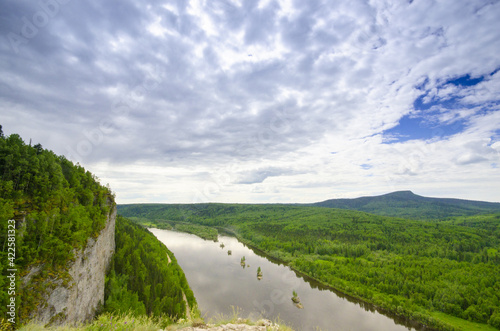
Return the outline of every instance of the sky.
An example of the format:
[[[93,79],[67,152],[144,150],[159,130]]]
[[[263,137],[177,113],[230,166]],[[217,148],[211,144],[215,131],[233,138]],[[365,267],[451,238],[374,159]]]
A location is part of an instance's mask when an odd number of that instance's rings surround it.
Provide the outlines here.
[[[334,198],[352,198],[407,189],[424,196],[447,197],[500,202],[500,0],[341,0],[337,1],[259,0],[105,0],[1,0],[0,7],[0,122],[6,135],[15,133],[82,165],[115,191],[118,203],[183,203],[206,202],[270,203],[316,202]]]

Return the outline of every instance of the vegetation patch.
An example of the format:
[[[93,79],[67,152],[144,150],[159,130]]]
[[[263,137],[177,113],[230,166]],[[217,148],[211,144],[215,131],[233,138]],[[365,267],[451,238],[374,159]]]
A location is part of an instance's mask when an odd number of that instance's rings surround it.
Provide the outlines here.
[[[115,231],[116,250],[111,265],[111,269],[106,281],[106,287],[104,312],[123,313],[129,312],[135,316],[146,315],[159,316],[167,316],[173,321],[186,317],[187,309],[196,314],[197,309],[194,295],[188,284],[185,276],[172,252],[152,234],[146,229],[118,215]],[[185,295],[187,302],[183,299]]]
[[[15,264],[21,278],[28,273],[28,269],[34,266],[41,266],[39,274],[17,286],[18,317],[20,322],[27,318],[42,302],[46,292],[57,283],[67,282],[67,273],[66,266],[74,257],[74,252],[84,248],[89,238],[96,238],[105,225],[107,217],[114,206],[114,196],[109,188],[102,186],[97,178],[78,164],[74,164],[63,156],[58,156],[38,144],[33,146],[24,142],[19,135],[13,134],[7,137],[0,134],[0,239],[5,243],[7,239],[7,220],[15,220],[16,234],[16,255]],[[6,290],[0,290],[0,315],[5,316],[8,297]],[[7,245],[2,245],[0,256],[1,261],[7,261]],[[4,274],[6,267],[2,262],[0,272]],[[0,288],[4,287],[4,279],[0,277]],[[51,279],[47,284],[43,279]]]
[[[465,321],[484,327],[499,327],[498,320],[500,309],[500,215],[462,216],[441,221],[417,221],[369,214],[357,211],[290,205],[258,205],[199,204],[195,205],[135,205],[119,206],[120,213],[133,216],[170,219],[175,222],[191,222],[198,225],[232,228],[242,240],[274,257],[289,263],[297,270],[345,293],[372,303],[379,307],[408,318],[441,329],[458,329],[457,321]],[[456,317],[448,320],[442,316]]]
[[[217,229],[206,226],[199,225],[186,223],[176,223],[175,225],[175,229],[182,232],[185,232],[193,234],[203,239],[208,240],[218,241],[218,233]]]

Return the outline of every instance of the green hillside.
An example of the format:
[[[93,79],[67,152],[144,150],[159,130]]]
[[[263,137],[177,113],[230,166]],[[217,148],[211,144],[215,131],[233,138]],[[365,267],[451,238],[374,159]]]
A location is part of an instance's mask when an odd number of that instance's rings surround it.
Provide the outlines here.
[[[186,317],[189,311],[196,310],[196,301],[184,274],[172,252],[146,229],[130,221],[123,217],[119,216],[116,223],[116,251],[113,258],[111,270],[106,285],[105,312],[125,313],[130,312],[137,316],[144,315],[167,316],[173,321]]]
[[[367,197],[363,197],[352,199],[333,199],[308,205],[313,206],[356,210],[374,214],[412,219],[426,220],[437,219],[442,219],[450,217],[463,216],[500,212],[500,203],[494,203],[479,201],[457,199],[439,198],[430,198],[417,195],[410,191],[400,191],[379,196]]]
[[[471,325],[500,328],[500,214],[466,217],[439,222],[408,220],[364,213],[359,211],[291,205],[246,205],[224,204],[168,205],[151,204],[147,205],[118,205],[118,212],[137,221],[161,225],[165,223],[187,222],[226,229],[236,233],[242,241],[266,252],[270,255],[287,262],[293,267],[330,286],[396,313],[442,329],[469,329]],[[472,323],[464,328],[463,323]]]
[[[82,248],[90,237],[96,237],[104,227],[108,215],[114,203],[114,197],[110,189],[102,186],[94,176],[79,165],[75,165],[64,157],[55,155],[52,151],[43,149],[41,145],[32,146],[24,142],[19,135],[13,134],[8,137],[0,136],[0,237],[2,249],[0,253],[2,275],[6,277],[7,269],[15,267],[18,278],[23,276],[33,264],[43,268],[39,276],[33,278],[30,285],[21,289],[18,284],[16,294],[19,320],[23,321],[34,308],[41,303],[44,291],[48,290],[45,277],[66,279],[66,265],[73,257],[75,248]],[[5,317],[8,293],[5,289],[5,277],[0,278],[0,315]],[[15,224],[15,257],[9,254],[7,242],[11,242],[8,236],[8,227]],[[5,262],[9,256],[13,265],[8,266]]]
[[[114,196],[109,188],[102,185],[94,175],[80,166],[37,145],[26,144],[19,135],[14,134],[7,137],[0,134],[0,256],[0,269],[0,330],[12,329],[14,324],[7,320],[7,306],[11,297],[16,299],[16,327],[26,324],[28,315],[38,306],[43,306],[47,293],[53,289],[53,284],[59,280],[66,284],[71,281],[68,271],[74,257],[74,252],[85,247],[89,238],[96,238],[104,227],[108,216],[114,205]],[[105,289],[105,304],[102,308],[108,318],[127,313],[137,316],[139,321],[148,315],[152,321],[163,326],[189,314],[197,316],[196,301],[183,273],[172,253],[147,230],[119,216],[115,228],[116,247]],[[25,276],[34,265],[40,271],[26,284],[21,284],[20,278]],[[9,294],[10,279],[5,277],[11,273],[8,269],[15,269],[15,294]]]

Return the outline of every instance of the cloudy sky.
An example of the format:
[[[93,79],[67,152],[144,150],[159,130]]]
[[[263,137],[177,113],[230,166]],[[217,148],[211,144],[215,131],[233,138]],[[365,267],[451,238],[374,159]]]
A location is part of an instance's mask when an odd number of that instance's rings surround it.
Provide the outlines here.
[[[312,202],[335,198],[382,194],[397,190],[410,190],[420,195],[500,201],[500,0],[347,0],[343,1],[255,0],[86,0],[1,0],[0,7],[0,122],[6,135],[16,133],[85,166],[116,192],[118,203],[147,202]]]

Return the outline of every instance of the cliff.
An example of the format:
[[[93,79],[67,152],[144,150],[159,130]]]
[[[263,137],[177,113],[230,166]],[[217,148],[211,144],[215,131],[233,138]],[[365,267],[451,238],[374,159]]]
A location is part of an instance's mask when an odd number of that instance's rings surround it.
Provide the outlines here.
[[[75,252],[75,259],[67,264],[69,276],[45,280],[49,289],[45,293],[41,304],[31,314],[29,318],[42,324],[58,325],[63,324],[72,324],[83,321],[87,321],[93,318],[98,307],[104,303],[105,276],[115,250],[115,236],[116,206],[111,201],[112,207],[107,219],[105,227],[99,234],[96,239],[89,238],[86,247],[82,250]],[[43,270],[43,266],[32,267],[28,274],[21,281],[24,285],[29,284],[31,279]]]
[[[4,243],[0,249],[1,268],[3,273],[7,261],[10,268],[15,269],[16,279],[15,290],[0,291],[0,320],[6,315],[9,303],[15,300],[17,313],[15,317],[10,315],[9,323],[15,322],[17,326],[34,319],[46,324],[72,323],[89,319],[94,315],[99,303],[104,301],[105,272],[113,254],[116,211],[114,195],[109,187],[101,185],[97,177],[79,164],[75,164],[63,156],[59,156],[37,144],[26,144],[19,135],[13,134],[7,137],[0,134],[0,221],[0,236]],[[0,287],[6,289],[4,280],[0,278]],[[9,245],[7,246],[7,234],[9,232]]]

